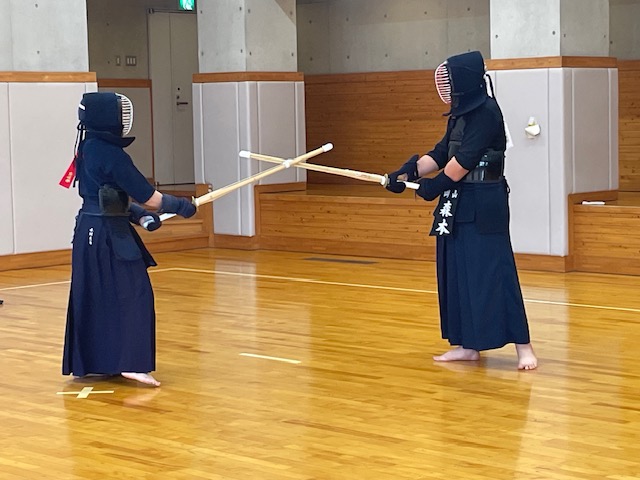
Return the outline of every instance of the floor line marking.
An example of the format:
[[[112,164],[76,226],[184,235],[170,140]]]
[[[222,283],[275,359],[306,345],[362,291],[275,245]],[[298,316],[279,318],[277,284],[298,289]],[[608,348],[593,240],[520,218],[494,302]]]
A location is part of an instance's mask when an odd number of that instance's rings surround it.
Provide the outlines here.
[[[88,398],[89,394],[109,394],[114,393],[114,390],[96,391],[93,390],[93,387],[85,387],[79,392],[69,392],[71,391],[58,392],[55,394],[60,395],[77,395],[76,399],[77,398],[82,399]]]
[[[0,291],[6,291],[23,289],[30,288],[48,286],[66,284],[70,283],[70,279],[66,281],[54,282],[38,284],[23,285],[19,286],[0,288]]]
[[[181,267],[177,267],[173,270],[180,271],[213,274],[230,275],[234,276],[258,278],[282,280],[305,283],[364,288],[395,291],[417,293],[437,294],[438,292],[434,290],[418,289],[361,284],[326,281],[294,277],[277,276],[256,274],[237,272],[229,272],[213,270],[195,269]],[[636,313],[640,313],[640,308],[615,307],[590,304],[586,304],[547,300],[527,299],[523,299],[527,303],[545,304],[549,305],[609,310]]]
[[[178,267],[176,270],[190,272],[227,275],[245,277],[281,280],[304,283],[317,284],[363,288],[387,290],[405,292],[437,294],[437,291],[418,289],[413,289],[401,287],[396,287],[373,285],[338,282],[318,280],[305,278],[295,277],[276,276],[272,275],[254,274],[238,272],[231,272],[185,268]]]
[[[7,291],[24,289],[41,287],[58,285],[69,284],[71,280],[64,280],[66,281],[53,282],[37,284],[32,284],[9,287],[0,288],[0,291]],[[159,273],[168,271],[172,271],[177,269],[177,267],[169,267],[169,268],[153,270],[149,270],[149,273]]]
[[[302,283],[317,284],[363,288],[403,292],[437,294],[436,290],[415,289],[399,287],[395,287],[338,282],[324,281],[305,278],[255,274],[238,272],[233,272],[213,270],[195,269],[183,267],[170,267],[162,269],[157,269],[149,270],[149,273],[157,273],[177,271],[225,275],[254,278],[259,278],[290,281]],[[618,307],[557,301],[530,299],[524,298],[524,303],[530,303],[569,307],[599,309],[605,310],[635,313],[640,313],[640,308]],[[70,280],[65,281],[0,288],[0,291],[7,291],[46,286],[66,284],[70,283]]]
[[[238,355],[242,356],[256,358],[271,360],[294,364],[299,364],[302,362],[297,360],[296,360],[270,356],[256,354],[246,353],[241,353]]]
[[[635,313],[640,313],[640,309],[623,307],[615,307],[599,305],[565,302],[545,300],[525,299],[525,302],[532,303],[554,305],[559,306],[576,307],[597,309],[610,310],[621,311]]]

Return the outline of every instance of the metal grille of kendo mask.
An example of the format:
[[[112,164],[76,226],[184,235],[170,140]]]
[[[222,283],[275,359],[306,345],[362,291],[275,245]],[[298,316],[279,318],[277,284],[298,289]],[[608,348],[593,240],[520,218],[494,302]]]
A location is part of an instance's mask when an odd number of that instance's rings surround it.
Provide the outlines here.
[[[121,112],[123,129],[122,136],[126,136],[131,130],[133,122],[133,104],[129,98],[121,94],[116,93],[119,100]]]
[[[446,104],[451,104],[452,98],[452,88],[451,81],[448,68],[446,62],[444,62],[437,67],[435,71],[435,82],[438,93],[442,101]]]

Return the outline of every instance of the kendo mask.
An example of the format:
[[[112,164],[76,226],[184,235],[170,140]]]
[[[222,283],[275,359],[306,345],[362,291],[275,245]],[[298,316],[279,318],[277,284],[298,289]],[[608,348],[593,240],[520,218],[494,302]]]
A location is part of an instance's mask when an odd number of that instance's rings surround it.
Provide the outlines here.
[[[435,69],[435,82],[438,93],[443,102],[452,106],[447,115],[457,116],[470,112],[484,103],[488,97],[484,78],[485,74],[485,69],[483,57],[479,51],[474,51],[450,57]]]
[[[94,92],[84,94],[80,103],[78,113],[80,126],[88,131],[106,132],[120,137],[124,137],[130,133],[133,122],[133,106],[131,100],[122,94],[102,92]]]

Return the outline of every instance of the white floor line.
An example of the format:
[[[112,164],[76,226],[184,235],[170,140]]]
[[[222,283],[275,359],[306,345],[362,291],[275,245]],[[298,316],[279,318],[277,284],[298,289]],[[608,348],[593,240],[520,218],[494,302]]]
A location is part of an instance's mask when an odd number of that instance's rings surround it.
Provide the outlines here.
[[[255,274],[249,273],[196,269],[180,267],[170,267],[162,269],[150,269],[148,273],[158,273],[176,271],[222,275],[279,280],[304,283],[363,288],[392,291],[414,293],[437,294],[435,290],[416,289],[397,287],[325,281],[305,278]],[[633,308],[608,306],[557,301],[530,299],[524,298],[525,303],[531,303],[549,305],[582,308],[586,308],[616,311],[636,313],[640,313],[640,308]],[[56,285],[67,284],[71,281],[66,281],[26,285],[12,287],[0,288],[0,291],[6,291]]]
[[[177,267],[173,270],[198,273],[227,275],[245,277],[271,279],[317,284],[331,285],[385,290],[415,293],[437,294],[436,290],[415,289],[362,284],[326,281],[295,277],[290,277],[266,275],[236,272],[230,272],[211,270],[184,268],[182,267]],[[591,304],[585,304],[555,301],[528,299],[524,298],[525,303],[531,303],[570,307],[600,309],[605,310],[620,311],[636,313],[640,313],[640,309],[636,308],[616,307]]]
[[[532,303],[552,305],[572,307],[576,307],[597,309],[608,310],[621,311],[635,313],[640,313],[640,309],[633,308],[619,307],[615,307],[599,305],[589,304],[584,304],[565,302],[552,301],[538,300],[529,300],[525,299],[525,302]]]
[[[296,360],[270,356],[262,355],[247,353],[241,353],[238,355],[242,356],[256,358],[271,360],[294,364],[299,364],[302,362],[301,361]]]
[[[0,291],[21,290],[20,289],[34,288],[39,287],[56,285],[69,284],[70,280],[65,281],[38,284],[34,284],[17,286],[12,287],[0,288]]]
[[[205,270],[185,268],[176,268],[176,270],[199,273],[215,274],[267,279],[282,280],[295,282],[317,284],[363,288],[386,290],[394,291],[420,293],[425,293],[436,294],[437,291],[418,289],[414,289],[399,287],[394,287],[374,285],[360,284],[317,280],[305,278],[252,274],[237,272],[230,272],[210,270]]]
[[[70,283],[70,279],[65,281],[53,282],[37,284],[33,284],[23,285],[11,287],[0,288],[0,291],[7,291],[25,289],[30,288],[34,288],[48,286],[68,284]],[[159,272],[163,272],[170,271],[178,269],[174,267],[172,268],[159,269],[153,270],[149,270],[149,273]]]

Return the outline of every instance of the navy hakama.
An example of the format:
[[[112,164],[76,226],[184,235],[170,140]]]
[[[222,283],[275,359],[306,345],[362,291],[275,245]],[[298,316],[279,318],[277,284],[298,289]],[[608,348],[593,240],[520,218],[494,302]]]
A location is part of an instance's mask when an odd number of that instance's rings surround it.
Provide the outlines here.
[[[450,344],[478,351],[499,348],[509,343],[526,344],[530,342],[528,323],[508,230],[487,233],[481,231],[474,215],[469,216],[459,211],[461,219],[471,221],[457,221],[453,235],[437,237],[437,263],[438,285],[442,337],[448,340]],[[461,193],[460,205],[463,209],[481,205],[477,197],[483,196],[482,190],[495,190],[488,195],[499,198],[502,194],[494,195],[507,187],[500,184],[479,184],[465,185],[466,190]],[[507,195],[505,191],[503,206],[507,207]]]
[[[155,370],[155,316],[153,292],[146,267],[156,265],[126,217],[111,217],[86,214],[81,211],[78,217],[73,240],[72,271],[72,285],[69,302],[63,359],[63,374],[82,376],[89,374],[118,374],[122,372],[149,372]]]

